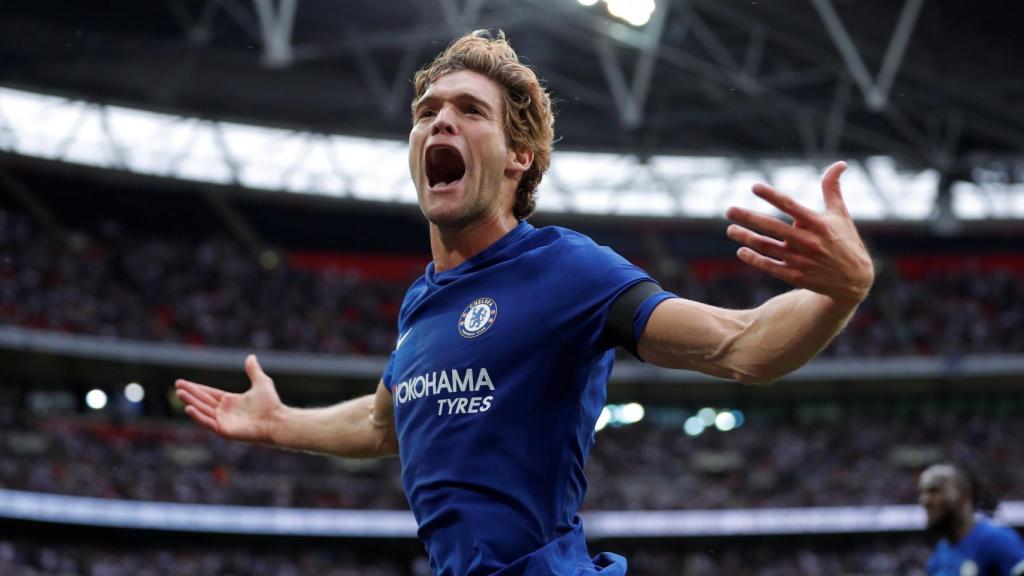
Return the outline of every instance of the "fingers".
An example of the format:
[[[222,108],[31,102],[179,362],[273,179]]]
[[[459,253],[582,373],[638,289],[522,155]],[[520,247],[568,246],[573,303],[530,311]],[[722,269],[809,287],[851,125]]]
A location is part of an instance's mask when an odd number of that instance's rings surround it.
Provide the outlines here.
[[[212,400],[208,394],[198,391],[188,385],[189,383],[182,381],[178,381],[179,386],[176,391],[176,395],[185,405],[184,412],[191,418],[199,424],[217,433],[221,432],[220,431],[216,416],[217,402]],[[187,384],[183,387],[181,384]]]
[[[832,164],[826,171],[823,177],[821,185],[825,204],[827,210],[846,213],[846,207],[842,196],[840,184],[840,177],[849,165],[844,161],[839,161]]]
[[[202,426],[206,427],[215,432],[219,433],[219,427],[217,421],[216,412],[222,398],[226,395],[225,391],[185,380],[180,379],[175,382],[177,398],[185,404],[185,413]]]
[[[215,432],[219,431],[216,421],[212,418],[199,410],[193,406],[189,405],[185,407],[185,413],[199,424]]]
[[[817,213],[799,203],[791,197],[776,190],[767,184],[758,183],[752,186],[753,193],[768,202],[784,213],[792,217],[794,220],[804,224],[812,224],[817,221],[818,217]]]
[[[188,387],[180,389],[183,394],[187,394],[189,397],[194,398],[204,404],[214,408],[219,404],[221,396],[215,396],[209,393],[209,392],[198,387]]]
[[[789,267],[783,262],[764,256],[747,247],[742,247],[737,252],[737,257],[746,264],[770,274],[790,284],[796,285],[800,275],[798,271]]]
[[[227,392],[222,390],[201,384],[181,379],[178,379],[175,383],[177,389],[181,389],[183,388],[193,390],[199,390],[204,392],[215,400],[219,401]]]
[[[212,405],[205,402],[201,399],[189,394],[183,390],[178,390],[177,396],[179,400],[185,404],[185,408],[190,408],[201,412],[211,418],[216,419],[217,415],[217,405]]]
[[[192,386],[198,390],[203,391],[218,401],[220,401],[228,393],[222,390],[208,386],[196,383],[191,383]]]
[[[747,228],[754,228],[783,240],[805,241],[806,232],[776,218],[741,208],[731,206],[726,213],[728,219]]]
[[[179,389],[176,394],[179,399],[186,404],[186,407],[191,407],[211,418],[216,419],[216,409],[218,404],[215,402],[211,402],[207,399],[197,395],[185,389]]]
[[[247,356],[245,363],[245,370],[253,385],[263,385],[272,382],[268,375],[263,371],[254,353]]]
[[[751,231],[736,224],[728,226],[727,231],[728,237],[752,249],[758,253],[768,256],[777,260],[783,261],[787,259],[787,252],[785,244],[778,240]]]

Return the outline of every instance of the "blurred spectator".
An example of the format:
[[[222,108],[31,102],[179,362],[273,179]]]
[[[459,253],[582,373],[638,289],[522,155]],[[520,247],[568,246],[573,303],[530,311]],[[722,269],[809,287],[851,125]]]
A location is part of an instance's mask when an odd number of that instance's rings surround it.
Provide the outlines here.
[[[11,576],[76,575],[103,576],[219,576],[238,574],[253,576],[426,576],[430,569],[423,557],[403,558],[392,553],[363,554],[362,559],[339,551],[340,546],[272,551],[262,547],[256,550],[230,546],[217,548],[208,545],[158,548],[135,547],[131,549],[102,546],[21,540],[9,541],[0,540],[0,573]],[[635,542],[626,550],[631,576],[817,576],[827,574],[856,574],[864,576],[920,576],[930,550],[914,537],[890,538],[881,543],[867,538],[848,539],[841,545],[793,546],[793,538],[769,540],[754,547],[735,543],[720,543],[701,550],[687,550],[685,545],[670,551]]]
[[[892,538],[885,542],[876,541],[868,537],[845,537],[845,545],[839,547],[823,542],[813,546],[794,537],[769,539],[756,546],[740,544],[736,541],[710,546],[705,550],[685,553],[646,548],[638,542],[633,550],[622,550],[629,560],[630,575],[733,576],[809,576],[832,575],[888,576],[924,576],[924,566],[929,553],[928,547],[914,537]]]
[[[407,504],[401,486],[398,460],[345,460],[297,452],[291,452],[226,441],[186,423],[135,423],[125,426],[70,419],[50,419],[29,430],[4,430],[0,442],[0,486],[66,494],[153,501],[245,505],[328,508],[405,508]]]
[[[76,233],[64,244],[37,232],[25,216],[0,211],[0,323],[50,330],[118,338],[261,349],[296,350],[334,354],[386,354],[393,348],[396,313],[407,286],[362,280],[356,273],[328,270],[313,272],[280,265],[267,270],[235,243],[223,240],[209,240],[192,244],[149,238],[123,237],[112,222],[102,227],[102,237],[93,239]]]
[[[638,424],[600,430],[588,465],[589,489],[584,509],[672,509],[904,504],[917,501],[913,472],[938,459],[957,459],[987,470],[996,492],[1006,498],[1024,498],[1024,488],[1017,480],[1024,476],[1024,420],[1016,413],[983,408],[965,412],[944,406],[903,414],[873,415],[808,411],[800,417],[748,416],[748,423],[728,433],[709,429],[698,437],[687,436],[677,420],[659,419],[657,408],[650,408],[651,416]],[[48,418],[28,427],[0,428],[0,487],[102,497],[182,502],[293,507],[406,509],[397,459],[345,460],[229,442],[184,422],[137,422],[121,426],[87,419]]]
[[[215,576],[241,575],[252,576],[427,576],[429,572],[422,572],[422,562],[396,560],[382,554],[363,559],[340,551],[337,547],[309,548],[298,551],[285,549],[275,550],[262,546],[257,550],[236,547],[184,546],[157,548],[137,546],[129,549],[110,546],[95,546],[79,543],[44,542],[25,540],[7,541],[0,539],[0,574],[7,576]]]
[[[107,337],[213,346],[304,351],[332,354],[388,354],[394,346],[396,315],[408,282],[369,281],[352,270],[304,270],[282,264],[266,269],[235,242],[224,240],[186,242],[124,236],[115,222],[105,222],[93,238],[78,231],[62,242],[38,231],[25,215],[0,210],[0,323]],[[1024,277],[1009,270],[976,271],[967,257],[962,267],[938,269],[913,279],[901,278],[897,265],[880,265],[875,289],[843,333],[824,354],[851,358],[897,355],[957,355],[1024,351]],[[790,288],[765,275],[730,261],[707,271],[699,266],[663,281],[666,288],[694,299],[726,307],[750,307]],[[409,282],[418,271],[410,271]]]
[[[773,419],[753,417],[743,427],[724,433],[712,429],[695,438],[682,433],[681,427],[643,423],[599,431],[588,467],[590,485],[586,504],[589,509],[739,508],[895,504],[916,502],[917,492],[911,473],[927,464],[943,458],[963,459],[990,472],[994,489],[1007,498],[1024,498],[1024,489],[1017,480],[1024,476],[1024,445],[1016,439],[1024,437],[1024,419],[992,410],[958,411],[947,406],[933,410],[925,409],[901,415],[862,415],[813,412],[800,418]]]

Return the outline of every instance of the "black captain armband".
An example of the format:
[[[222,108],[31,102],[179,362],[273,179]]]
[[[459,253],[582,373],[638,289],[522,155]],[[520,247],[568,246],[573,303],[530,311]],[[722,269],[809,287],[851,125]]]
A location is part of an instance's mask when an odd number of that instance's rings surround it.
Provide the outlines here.
[[[636,342],[633,332],[636,315],[643,303],[650,297],[663,291],[657,283],[650,281],[642,281],[626,289],[610,306],[603,333],[604,340],[610,344],[621,346],[639,359]]]

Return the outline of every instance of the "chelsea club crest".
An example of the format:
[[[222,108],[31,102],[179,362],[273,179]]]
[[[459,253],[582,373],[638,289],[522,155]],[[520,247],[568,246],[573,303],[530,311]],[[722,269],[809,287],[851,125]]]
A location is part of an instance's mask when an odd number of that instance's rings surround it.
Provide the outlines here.
[[[496,320],[497,312],[497,306],[494,300],[490,298],[483,297],[475,300],[465,308],[459,320],[459,333],[466,338],[474,338],[486,332]]]

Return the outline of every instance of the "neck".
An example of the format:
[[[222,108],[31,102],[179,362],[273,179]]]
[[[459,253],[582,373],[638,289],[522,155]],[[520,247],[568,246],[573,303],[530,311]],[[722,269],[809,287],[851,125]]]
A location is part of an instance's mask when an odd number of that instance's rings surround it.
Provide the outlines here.
[[[959,542],[968,535],[975,525],[973,510],[972,510],[961,515],[958,522],[954,525],[947,536],[951,543],[955,543]]]
[[[489,214],[482,218],[459,228],[441,228],[434,224],[430,224],[430,240],[435,272],[442,272],[456,267],[486,249],[517,226],[518,222],[511,212],[500,214]]]

